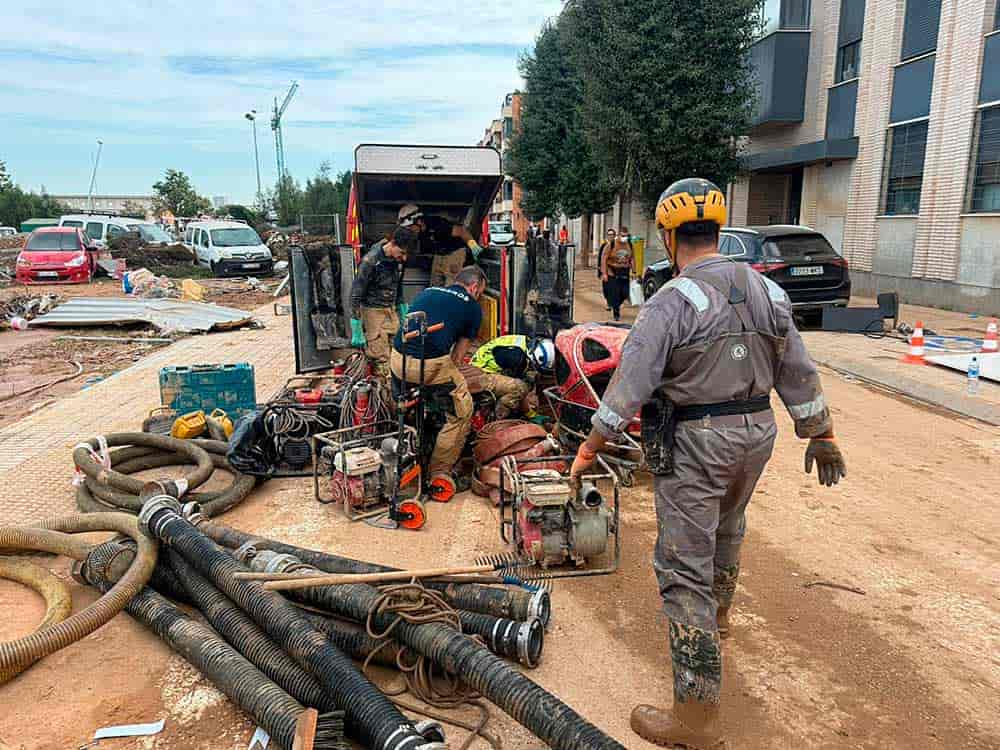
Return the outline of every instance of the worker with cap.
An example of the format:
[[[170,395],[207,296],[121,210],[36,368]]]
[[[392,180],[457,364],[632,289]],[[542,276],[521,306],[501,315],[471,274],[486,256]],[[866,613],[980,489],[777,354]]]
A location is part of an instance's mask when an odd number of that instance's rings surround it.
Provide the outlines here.
[[[406,367],[405,380],[410,383],[420,382],[422,364],[425,385],[451,385],[452,412],[448,415],[444,426],[437,435],[428,468],[432,484],[442,480],[451,485],[453,494],[456,485],[451,473],[461,454],[470,430],[473,405],[467,382],[457,366],[463,363],[472,343],[477,337],[482,321],[482,310],[478,302],[486,288],[486,277],[480,268],[472,266],[463,269],[457,274],[452,285],[445,287],[429,287],[414,297],[409,310],[410,316],[422,311],[426,316],[426,327],[432,328],[439,324],[443,325],[439,330],[428,332],[423,343],[416,339],[405,342],[400,332],[395,336],[390,361],[391,373],[400,380],[404,379],[402,351],[406,346]],[[403,327],[408,330],[417,330],[418,323],[411,316]]]
[[[427,219],[417,204],[405,204],[399,211],[398,218],[400,226],[415,226],[420,235],[426,236],[429,232],[429,222],[437,220],[432,229],[437,230],[443,222],[446,236],[442,237],[434,231],[430,233],[439,239],[433,243],[433,253],[430,278],[430,286],[448,286],[452,284],[458,272],[466,266],[467,250],[471,252],[474,261],[478,261],[482,248],[467,228],[461,224],[453,224],[449,234],[447,230],[447,223],[439,217],[432,216]]]
[[[534,377],[538,370],[551,371],[554,360],[554,346],[551,340],[540,340],[532,343],[525,335],[506,335],[495,338],[479,347],[474,354],[470,364],[482,372],[479,381],[483,389],[493,394],[497,401],[496,418],[503,419],[518,411],[526,412],[537,408],[537,397],[532,401]]]
[[[405,317],[408,308],[402,298],[403,272],[408,255],[416,253],[419,239],[412,227],[396,227],[390,237],[375,244],[363,258],[358,267],[352,286],[350,299],[351,309],[352,346],[365,349],[365,353],[374,364],[378,373],[388,378],[391,339],[398,331],[400,318]]]
[[[570,473],[579,482],[605,443],[619,435],[640,410],[645,458],[652,471],[659,531],[653,561],[669,625],[674,697],[672,710],[640,705],[631,712],[631,728],[646,740],[664,746],[682,745],[693,750],[713,750],[724,745],[718,719],[722,671],[721,638],[728,635],[730,610],[738,578],[746,506],[772,452],[776,431],[769,393],[775,388],[793,419],[797,436],[809,440],[804,457],[807,474],[817,464],[820,484],[832,486],[847,474],[845,462],[834,436],[832,420],[815,367],[794,324],[789,299],[781,287],[745,264],[718,255],[719,230],[726,222],[725,198],[717,186],[701,178],[676,181],[660,196],[655,218],[669,257],[679,273],[644,304],[624,345],[620,364],[592,420],[593,429],[579,450]]]

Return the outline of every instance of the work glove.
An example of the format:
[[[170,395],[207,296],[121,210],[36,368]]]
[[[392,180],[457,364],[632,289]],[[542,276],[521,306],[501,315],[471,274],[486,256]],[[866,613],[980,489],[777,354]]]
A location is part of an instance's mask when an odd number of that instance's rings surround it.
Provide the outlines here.
[[[397,306],[397,311],[400,321],[405,321],[405,320],[410,308],[409,304],[404,302],[400,302]]]
[[[467,243],[473,257],[474,262],[477,262],[479,257],[483,250],[483,249],[478,243],[473,240],[471,240]]]
[[[818,467],[819,484],[829,487],[838,483],[841,478],[847,476],[845,460],[836,442],[833,437],[815,437],[810,440],[805,455],[805,473],[811,474],[814,460]]]
[[[572,464],[570,472],[570,482],[578,487],[583,473],[590,469],[597,457],[597,452],[588,447],[584,441],[580,446]]]
[[[361,320],[352,318],[351,323],[352,336],[351,341],[351,346],[357,348],[365,348],[367,345],[367,341],[365,337]]]

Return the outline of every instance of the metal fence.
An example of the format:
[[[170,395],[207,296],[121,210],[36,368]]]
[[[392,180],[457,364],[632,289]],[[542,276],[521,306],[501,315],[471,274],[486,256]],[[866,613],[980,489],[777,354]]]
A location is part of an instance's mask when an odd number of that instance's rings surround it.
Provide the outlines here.
[[[315,235],[331,235],[336,238],[337,244],[341,243],[342,234],[341,217],[339,214],[300,214],[299,231],[304,234]]]

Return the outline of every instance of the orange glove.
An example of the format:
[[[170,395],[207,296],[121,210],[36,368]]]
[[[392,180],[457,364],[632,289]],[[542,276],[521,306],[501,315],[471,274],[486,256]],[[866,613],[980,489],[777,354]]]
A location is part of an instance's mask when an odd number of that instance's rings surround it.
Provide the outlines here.
[[[592,466],[597,456],[597,452],[588,447],[585,442],[580,445],[570,471],[570,479],[579,481],[580,476]]]

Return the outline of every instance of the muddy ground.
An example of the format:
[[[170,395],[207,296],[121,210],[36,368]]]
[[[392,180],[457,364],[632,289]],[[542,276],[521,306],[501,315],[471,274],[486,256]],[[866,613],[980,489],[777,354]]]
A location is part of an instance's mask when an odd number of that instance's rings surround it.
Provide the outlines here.
[[[105,378],[132,364],[163,345],[143,343],[55,341],[58,337],[72,336],[141,337],[163,338],[162,334],[153,326],[128,326],[63,328],[31,327],[21,332],[10,329],[4,321],[0,321],[0,428],[51,403],[60,397],[77,391],[96,380]],[[266,289],[250,288],[246,279],[229,279],[197,279],[207,290],[205,301],[244,310],[253,310],[273,300]],[[49,285],[33,286],[13,285],[0,290],[0,304],[16,296],[43,294],[55,294],[65,299],[76,297],[125,297],[119,281],[103,278],[86,285]],[[48,387],[36,388],[68,375],[75,376]],[[278,283],[277,277],[261,280],[272,287]]]
[[[996,490],[1000,456],[1000,430],[931,411],[824,371],[823,378],[849,468],[848,479],[835,489],[822,488],[802,471],[803,444],[782,412],[775,454],[751,505],[732,638],[724,645],[724,720],[732,750],[862,749],[867,750],[987,750],[1000,748],[1000,592],[1000,503]],[[167,729],[158,738],[101,743],[116,750],[244,750],[254,725],[174,654],[129,618],[121,615],[103,629],[38,664],[0,692],[0,744],[16,750],[64,750],[82,745],[98,725],[167,719]],[[651,749],[628,729],[628,711],[638,701],[670,701],[671,679],[664,621],[649,560],[657,529],[648,481],[623,493],[623,562],[618,575],[555,584],[554,615],[541,666],[530,674],[631,750]],[[414,566],[467,563],[479,555],[501,551],[495,510],[470,494],[431,508],[428,526],[419,533],[390,532],[347,522],[336,508],[315,503],[308,480],[270,481],[224,518],[226,523],[297,543],[380,562]],[[28,633],[41,615],[41,604],[16,586],[0,581],[0,640]],[[537,750],[540,743],[500,714],[491,723],[508,750]],[[583,283],[575,318],[606,319],[593,286]],[[93,593],[73,586],[76,607],[93,600]],[[815,582],[854,587],[862,594],[819,585]],[[65,560],[51,566],[66,578]]]

